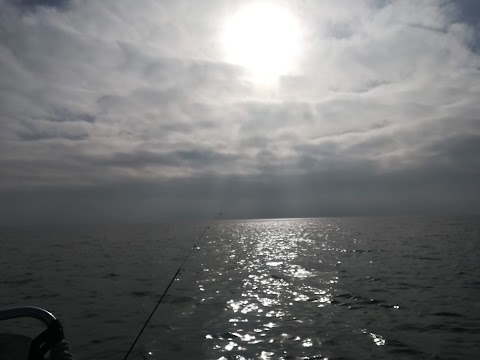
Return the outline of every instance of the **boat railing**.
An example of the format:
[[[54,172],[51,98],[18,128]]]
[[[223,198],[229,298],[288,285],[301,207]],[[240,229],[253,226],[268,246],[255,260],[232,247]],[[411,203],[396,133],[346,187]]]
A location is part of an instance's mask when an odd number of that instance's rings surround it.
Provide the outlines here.
[[[0,320],[7,320],[17,318],[25,317],[29,317],[34,318],[43,322],[46,326],[50,326],[56,319],[54,315],[48,311],[38,307],[28,306],[23,307],[12,308],[0,310]]]
[[[61,342],[65,339],[61,323],[57,320],[53,314],[48,311],[37,307],[28,306],[24,307],[12,308],[0,310],[0,321],[26,317],[34,318],[44,323],[48,328],[32,340],[30,346],[28,356],[28,360],[43,360],[45,354],[57,344]]]

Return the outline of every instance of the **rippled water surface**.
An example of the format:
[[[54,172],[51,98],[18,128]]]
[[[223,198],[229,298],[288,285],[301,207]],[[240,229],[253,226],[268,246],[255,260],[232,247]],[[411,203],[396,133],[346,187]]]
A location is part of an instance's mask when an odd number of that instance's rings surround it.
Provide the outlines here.
[[[1,267],[13,275],[3,279],[2,290],[8,289],[10,296],[2,299],[2,307],[20,297],[21,302],[53,308],[67,321],[66,327],[79,359],[96,359],[121,358],[192,244],[196,247],[135,348],[133,359],[476,359],[480,353],[480,217],[458,218],[341,218],[234,221],[219,221],[211,225],[201,240],[195,240],[204,228],[200,225],[165,227],[140,225],[128,228],[90,229],[87,235],[77,235],[73,241],[66,228],[62,241],[57,229],[50,229],[55,239],[40,247],[41,256],[37,259],[20,245],[33,235],[14,235],[5,230],[0,234],[10,256],[2,258]],[[22,261],[11,262],[15,256]],[[23,263],[28,257],[33,263]]]

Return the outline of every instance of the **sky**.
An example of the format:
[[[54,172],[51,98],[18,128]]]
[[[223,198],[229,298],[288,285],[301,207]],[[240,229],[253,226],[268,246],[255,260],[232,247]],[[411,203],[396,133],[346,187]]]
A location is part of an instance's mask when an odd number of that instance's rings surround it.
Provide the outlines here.
[[[0,0],[0,211],[0,224],[120,222],[151,222],[182,218],[209,218],[221,210],[227,218],[247,218],[480,213],[480,2],[476,0],[305,0],[280,1],[43,0]]]

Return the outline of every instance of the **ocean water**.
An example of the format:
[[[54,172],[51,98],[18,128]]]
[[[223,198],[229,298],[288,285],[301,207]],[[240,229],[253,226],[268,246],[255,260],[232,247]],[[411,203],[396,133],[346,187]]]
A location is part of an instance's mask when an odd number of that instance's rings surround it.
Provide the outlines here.
[[[197,239],[208,224],[193,224],[6,228],[0,229],[0,308],[24,305],[46,307],[60,318],[77,359],[122,359],[143,324],[191,247],[196,246],[142,336],[129,359],[478,359],[480,351],[480,216],[465,217],[408,217],[330,218],[217,221],[209,226],[203,238]],[[35,336],[43,328],[33,320],[0,322],[0,333],[14,332]]]

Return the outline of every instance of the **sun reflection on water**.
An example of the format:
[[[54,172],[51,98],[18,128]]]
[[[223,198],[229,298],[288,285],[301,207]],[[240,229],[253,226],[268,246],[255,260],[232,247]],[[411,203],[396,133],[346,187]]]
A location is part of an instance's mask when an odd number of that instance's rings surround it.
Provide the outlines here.
[[[320,358],[321,344],[325,335],[317,325],[323,314],[319,313],[312,318],[314,308],[323,308],[332,303],[332,285],[338,281],[338,271],[335,262],[326,263],[321,255],[321,251],[340,251],[333,244],[326,244],[327,234],[322,242],[310,234],[307,226],[292,226],[287,222],[268,222],[245,223],[241,232],[234,233],[236,237],[223,238],[221,232],[217,238],[209,240],[212,245],[228,248],[228,256],[210,267],[203,263],[204,270],[209,276],[199,279],[198,286],[200,290],[208,293],[222,289],[219,294],[224,300],[224,309],[212,323],[218,328],[230,330],[223,335],[209,334],[204,338],[211,342],[210,348],[213,357],[215,353],[220,359],[233,356],[238,359],[244,358],[279,359],[284,358],[290,353],[303,358]],[[331,232],[338,230],[325,223],[325,227]]]

